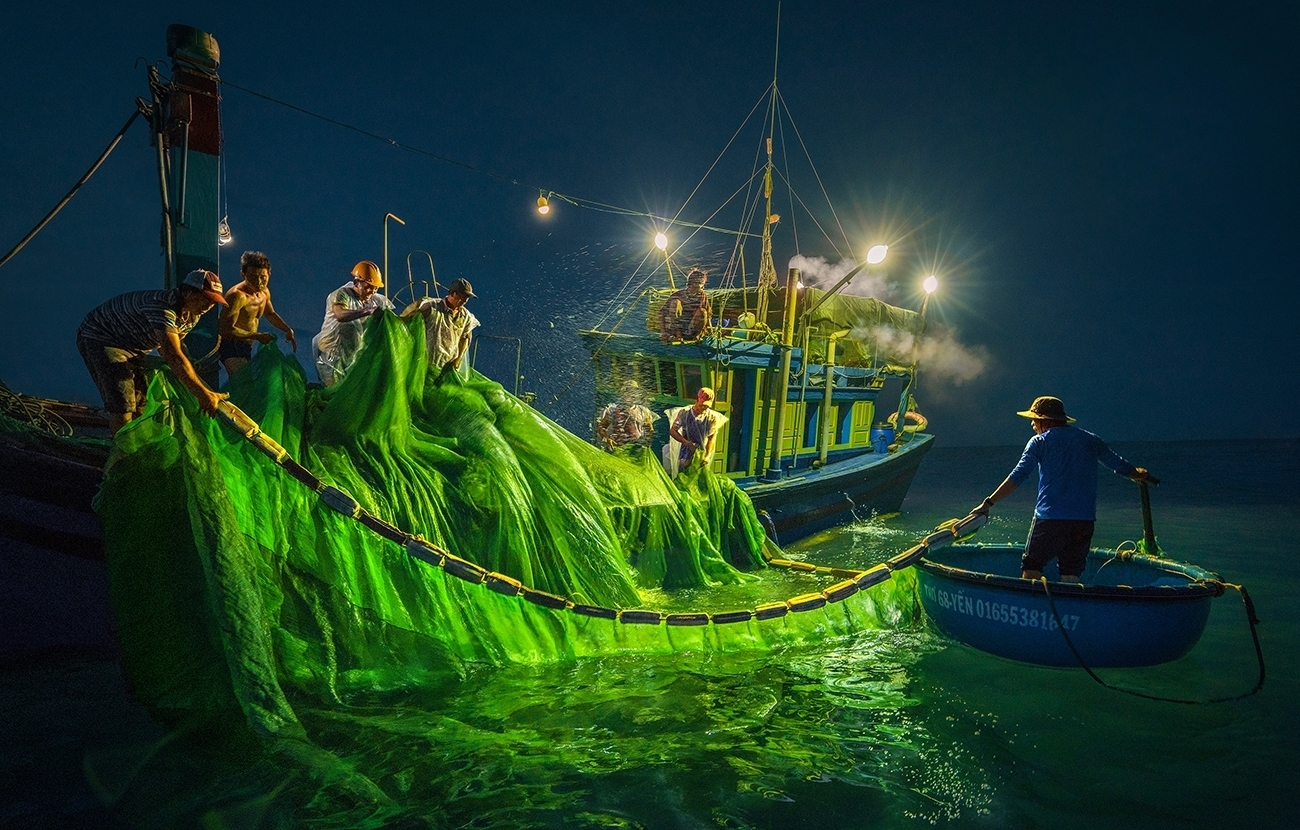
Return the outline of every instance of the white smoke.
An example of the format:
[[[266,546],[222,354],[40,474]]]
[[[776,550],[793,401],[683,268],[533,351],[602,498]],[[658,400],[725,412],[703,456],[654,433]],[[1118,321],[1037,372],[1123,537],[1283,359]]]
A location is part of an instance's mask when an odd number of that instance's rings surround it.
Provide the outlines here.
[[[798,254],[789,261],[789,267],[800,270],[800,278],[803,285],[825,290],[832,288],[840,279],[858,264],[846,259],[833,264],[829,263],[824,257],[807,257]],[[897,285],[889,280],[885,274],[870,272],[865,269],[852,279],[849,285],[842,289],[842,293],[878,299],[890,303],[898,294]]]
[[[984,372],[988,364],[988,352],[982,347],[968,347],[960,343],[951,329],[941,326],[931,326],[920,339],[919,349],[915,334],[886,327],[857,327],[849,334],[852,338],[876,344],[880,354],[891,362],[909,366],[915,353],[919,374],[933,383],[943,385],[961,385],[972,380]]]

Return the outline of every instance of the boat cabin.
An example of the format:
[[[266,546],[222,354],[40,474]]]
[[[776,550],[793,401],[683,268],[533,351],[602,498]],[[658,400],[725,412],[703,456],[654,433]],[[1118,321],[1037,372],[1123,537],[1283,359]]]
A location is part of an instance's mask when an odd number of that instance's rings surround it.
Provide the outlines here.
[[[798,271],[790,272],[795,288],[762,296],[756,287],[707,290],[712,310],[707,333],[696,342],[662,342],[658,326],[660,308],[673,292],[654,288],[645,293],[645,331],[634,333],[592,330],[579,332],[594,359],[597,403],[602,406],[616,399],[625,381],[636,380],[657,415],[670,408],[692,404],[700,387],[710,386],[716,394],[714,408],[729,419],[717,437],[712,465],[714,472],[738,479],[775,479],[803,469],[816,468],[866,454],[895,452],[912,434],[889,426],[887,419],[906,419],[915,365],[915,345],[923,324],[920,314],[869,298],[832,294],[798,285]],[[889,378],[902,380],[900,399],[879,400]],[[656,419],[656,448],[668,440],[668,418]]]

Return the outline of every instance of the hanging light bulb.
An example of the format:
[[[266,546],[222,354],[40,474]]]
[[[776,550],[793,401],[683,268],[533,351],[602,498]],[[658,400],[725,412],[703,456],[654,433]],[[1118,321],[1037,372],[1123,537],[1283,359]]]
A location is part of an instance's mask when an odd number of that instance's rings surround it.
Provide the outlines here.
[[[548,200],[545,194],[541,194],[537,200],[537,210],[540,215],[547,215],[550,209]]]
[[[219,246],[225,246],[234,240],[229,226],[228,217],[224,217],[219,221],[218,232],[218,242]]]
[[[660,232],[655,235],[654,243],[657,248],[662,251],[666,251],[668,244],[668,239],[665,233]]]

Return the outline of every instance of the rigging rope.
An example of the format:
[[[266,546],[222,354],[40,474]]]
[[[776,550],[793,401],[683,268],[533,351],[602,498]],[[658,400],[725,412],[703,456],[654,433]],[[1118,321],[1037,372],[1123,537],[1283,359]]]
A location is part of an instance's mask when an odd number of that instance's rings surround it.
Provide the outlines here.
[[[220,84],[308,116],[380,141],[393,147],[430,158],[507,184],[544,192],[577,207],[617,215],[647,218],[672,225],[679,225],[731,235],[738,234],[735,230],[688,222],[673,218],[663,217],[650,212],[632,209],[567,194],[548,188],[528,184],[516,178],[489,170],[419,147],[415,146],[316,112],[233,83],[223,79]]]
[[[143,112],[145,104],[137,99],[137,107],[99,157],[65,196],[25,237],[0,260],[0,268],[8,262],[51,221],[88,181],[116,147],[135,120]]]

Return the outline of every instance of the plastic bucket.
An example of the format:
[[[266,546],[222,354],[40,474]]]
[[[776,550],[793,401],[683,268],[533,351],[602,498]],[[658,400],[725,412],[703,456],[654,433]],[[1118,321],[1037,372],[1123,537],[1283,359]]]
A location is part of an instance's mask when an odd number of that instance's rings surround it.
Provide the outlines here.
[[[875,452],[880,453],[884,453],[888,451],[889,445],[893,443],[896,435],[894,427],[887,423],[881,422],[873,425],[869,433],[869,438]]]

